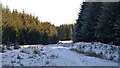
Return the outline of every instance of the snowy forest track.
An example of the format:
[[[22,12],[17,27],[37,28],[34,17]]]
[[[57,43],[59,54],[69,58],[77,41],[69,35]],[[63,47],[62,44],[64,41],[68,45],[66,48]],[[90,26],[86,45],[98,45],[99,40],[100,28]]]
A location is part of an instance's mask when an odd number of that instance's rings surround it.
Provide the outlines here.
[[[88,56],[82,55],[84,54],[77,53],[73,51],[71,51],[69,47],[58,46],[60,45],[57,44],[53,44],[55,45],[38,46],[39,47],[35,46],[27,47],[16,50],[8,51],[4,53],[2,53],[2,59],[3,59],[2,61],[3,65],[18,66],[22,66],[20,65],[25,66],[117,66],[117,63],[102,59]]]

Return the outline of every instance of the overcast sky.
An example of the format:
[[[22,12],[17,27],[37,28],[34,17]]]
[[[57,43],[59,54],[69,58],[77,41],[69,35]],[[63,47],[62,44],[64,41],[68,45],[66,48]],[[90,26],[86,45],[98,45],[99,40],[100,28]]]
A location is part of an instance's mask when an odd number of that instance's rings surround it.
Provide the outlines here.
[[[16,9],[21,12],[24,10],[22,9],[24,9],[26,13],[31,13],[33,15],[38,16],[41,21],[47,21],[51,22],[51,23],[56,25],[57,26],[61,24],[71,23],[75,23],[76,18],[77,20],[77,15],[79,11],[80,5],[81,3],[82,5],[83,0],[0,0],[2,2],[3,6],[9,5],[8,6],[12,11],[12,9]]]

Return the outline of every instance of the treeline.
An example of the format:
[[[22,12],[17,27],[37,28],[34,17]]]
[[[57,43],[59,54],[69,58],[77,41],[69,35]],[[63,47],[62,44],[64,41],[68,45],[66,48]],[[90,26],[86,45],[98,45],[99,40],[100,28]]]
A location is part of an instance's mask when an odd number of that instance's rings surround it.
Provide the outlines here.
[[[74,25],[75,24],[63,24],[58,27],[56,27],[58,32],[58,36],[61,41],[70,40],[72,40],[72,36]]]
[[[57,31],[56,27],[48,22],[42,22],[38,20],[38,17],[36,17],[30,14],[26,13],[23,11],[24,12],[19,12],[16,10],[10,11],[8,7],[4,8],[3,6],[2,9],[2,25],[3,23],[2,28],[2,44],[9,44],[13,43],[24,44],[46,44],[57,43],[59,41],[57,33]]]
[[[94,42],[94,41],[106,43],[110,43],[118,45],[120,45],[120,2],[104,2],[106,3],[102,2],[83,2],[83,5],[82,3],[81,7],[77,21],[77,23],[75,25],[73,40],[75,42],[83,41],[88,42]]]

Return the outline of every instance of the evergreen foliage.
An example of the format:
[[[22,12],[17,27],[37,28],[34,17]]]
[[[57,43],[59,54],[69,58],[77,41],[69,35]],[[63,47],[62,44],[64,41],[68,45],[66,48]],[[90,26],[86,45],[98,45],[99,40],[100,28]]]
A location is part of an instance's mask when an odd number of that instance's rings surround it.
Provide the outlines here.
[[[87,42],[92,42],[96,41],[106,43],[112,43],[118,45],[120,45],[120,24],[119,26],[120,22],[120,8],[119,10],[120,6],[120,2],[83,2],[82,6],[81,4],[82,8],[80,10],[76,25],[75,26],[74,32],[73,39],[74,42],[78,42],[82,41]]]
[[[58,27],[56,27],[58,32],[58,36],[61,41],[70,40],[72,40],[72,36],[74,25],[75,24],[63,24]]]
[[[13,43],[24,44],[46,44],[57,43],[59,41],[57,33],[57,30],[55,26],[51,24],[49,23],[51,22],[42,22],[38,20],[38,17],[33,16],[30,14],[25,13],[25,11],[21,12],[19,12],[16,10],[10,11],[8,7],[4,8],[3,6],[2,11],[2,24],[3,22],[2,31],[2,44],[9,44]]]

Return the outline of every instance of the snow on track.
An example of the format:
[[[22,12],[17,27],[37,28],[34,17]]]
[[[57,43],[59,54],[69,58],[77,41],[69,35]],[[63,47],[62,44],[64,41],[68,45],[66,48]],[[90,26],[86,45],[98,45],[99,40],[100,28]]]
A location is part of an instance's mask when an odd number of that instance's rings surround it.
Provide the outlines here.
[[[37,48],[39,47],[33,49],[31,48],[23,48],[18,50],[8,51],[2,54],[3,56],[2,55],[3,60],[2,61],[3,65],[18,66],[118,66],[118,64],[117,63],[106,60],[105,60],[98,58],[86,56],[82,54],[77,53],[70,50],[69,48],[61,46],[57,46],[57,44],[53,45],[49,45],[41,47]]]
[[[49,46],[52,48],[50,48],[52,52],[59,55],[58,58],[57,58],[52,62],[54,65],[61,66],[117,66],[117,63],[112,62],[105,60],[93,57],[85,56],[85,55],[74,52],[65,47],[59,46]]]

